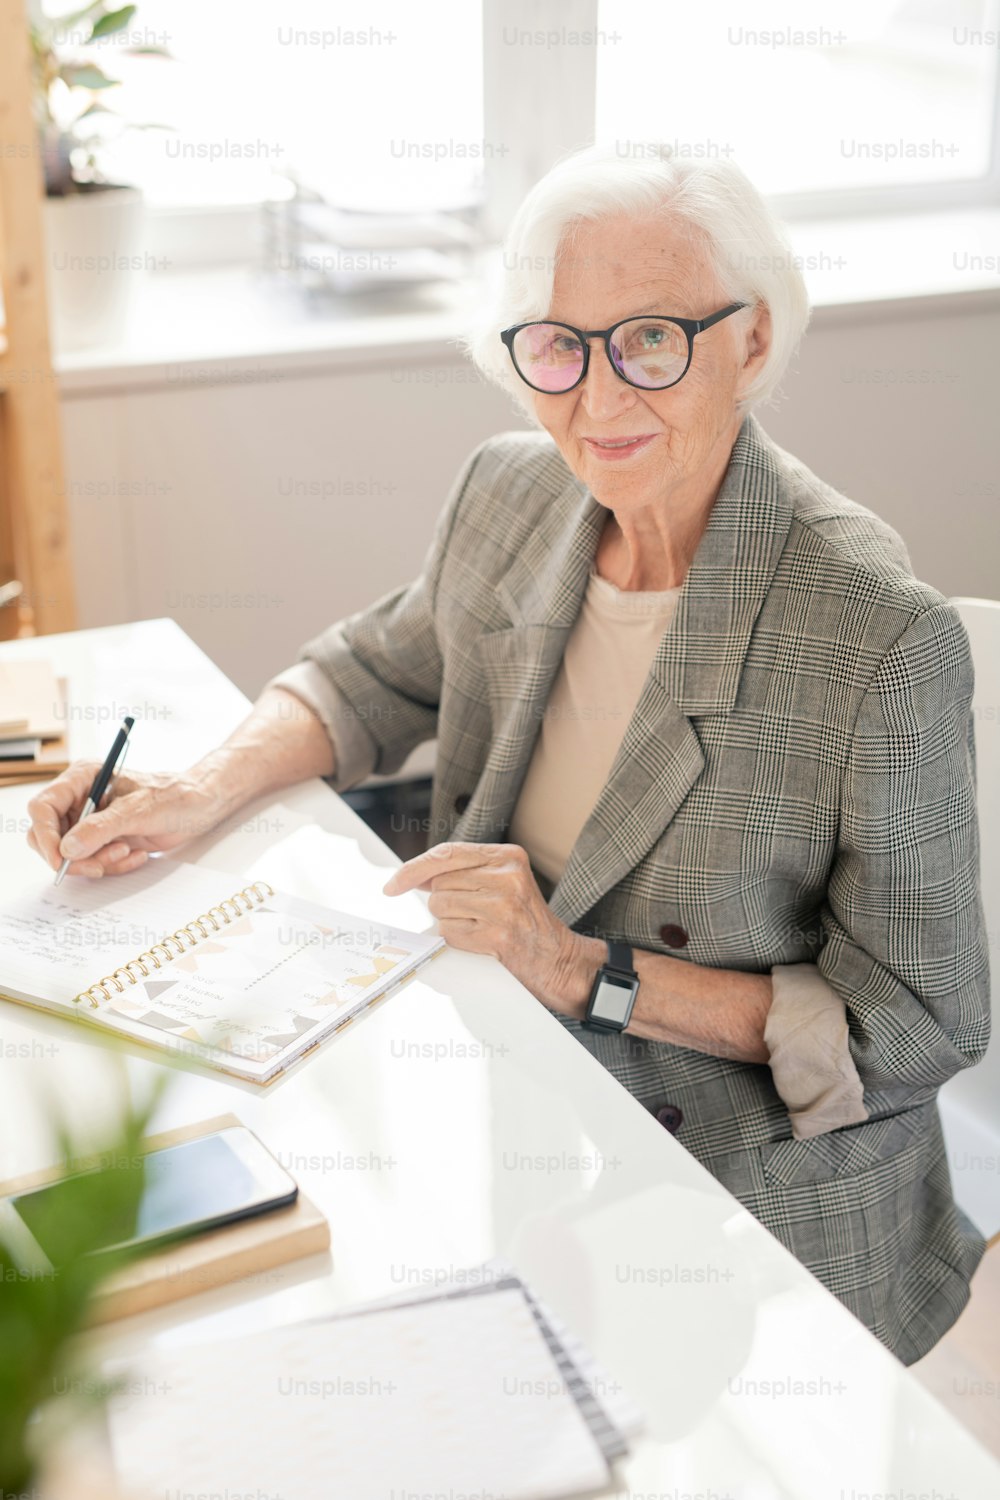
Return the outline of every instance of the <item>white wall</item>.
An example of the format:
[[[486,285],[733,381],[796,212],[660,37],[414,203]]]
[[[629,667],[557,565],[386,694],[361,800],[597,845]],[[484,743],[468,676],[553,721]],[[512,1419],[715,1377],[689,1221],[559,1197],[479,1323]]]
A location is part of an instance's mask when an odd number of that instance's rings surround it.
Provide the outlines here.
[[[333,620],[415,575],[438,510],[463,457],[483,436],[521,424],[505,396],[483,385],[455,355],[430,364],[420,355],[412,365],[313,368],[296,375],[265,370],[229,384],[145,388],[116,393],[69,392],[62,403],[81,626],[171,614],[245,691],[253,695],[268,676],[295,658],[299,644]],[[816,317],[780,410],[761,413],[766,429],[825,479],[887,518],[906,538],[916,572],[945,593],[1000,597],[1000,477],[996,365],[1000,339],[1000,304],[988,310],[956,301],[948,306],[821,311]],[[291,486],[317,488],[314,494],[284,493]]]
[[[1000,298],[986,312],[978,301],[952,311],[929,302],[924,311],[883,308],[874,313],[821,310],[802,345],[787,399],[778,409],[761,415],[773,439],[805,461],[819,476],[890,522],[906,540],[915,573],[945,594],[1000,598]]]
[[[455,359],[433,364],[277,375],[265,381],[70,399],[63,402],[66,470],[76,548],[80,625],[170,614],[252,696],[268,676],[296,658],[298,646],[328,623],[416,575],[437,513],[465,454],[481,439],[515,422],[506,401]],[[93,521],[100,514],[108,523],[95,535]]]

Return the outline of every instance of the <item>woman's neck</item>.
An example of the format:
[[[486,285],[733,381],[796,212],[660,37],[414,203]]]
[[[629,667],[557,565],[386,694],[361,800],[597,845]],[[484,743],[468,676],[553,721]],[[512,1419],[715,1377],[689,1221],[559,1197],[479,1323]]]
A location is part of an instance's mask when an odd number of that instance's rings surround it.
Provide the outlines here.
[[[668,495],[647,506],[609,511],[593,560],[597,573],[623,590],[660,591],[682,585],[703,535],[731,458],[731,443],[718,454],[709,471],[700,473],[690,484],[674,485]]]

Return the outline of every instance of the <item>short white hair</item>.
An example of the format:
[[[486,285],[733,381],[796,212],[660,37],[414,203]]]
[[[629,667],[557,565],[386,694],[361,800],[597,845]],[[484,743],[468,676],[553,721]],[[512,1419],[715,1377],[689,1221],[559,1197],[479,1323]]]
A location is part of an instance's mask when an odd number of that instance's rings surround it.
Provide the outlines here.
[[[743,411],[773,399],[809,320],[809,304],[805,285],[784,229],[742,170],[731,160],[678,158],[669,147],[635,146],[624,152],[622,141],[614,146],[590,146],[558,162],[529,192],[515,214],[503,248],[503,269],[496,300],[462,342],[478,368],[488,379],[505,389],[534,421],[531,391],[518,377],[498,334],[505,327],[547,317],[550,307],[557,253],[569,233],[579,222],[626,214],[645,221],[662,213],[691,225],[708,252],[724,299],[768,307],[771,320],[771,345],[767,356],[740,404]]]

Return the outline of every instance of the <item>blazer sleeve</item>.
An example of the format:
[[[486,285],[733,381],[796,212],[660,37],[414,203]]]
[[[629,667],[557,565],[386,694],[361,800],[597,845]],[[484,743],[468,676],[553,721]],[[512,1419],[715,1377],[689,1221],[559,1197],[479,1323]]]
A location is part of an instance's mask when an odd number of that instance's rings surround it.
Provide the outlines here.
[[[973,671],[967,636],[955,609],[943,602],[922,613],[887,652],[861,703],[844,778],[837,850],[821,915],[824,940],[815,965],[820,977],[845,1006],[850,1053],[863,1087],[868,1116],[925,1099],[952,1075],[982,1059],[989,1037],[989,959],[980,889],[972,699]]]
[[[326,726],[335,751],[335,771],[328,781],[337,790],[346,790],[371,773],[384,774],[397,770],[416,746],[435,736],[443,665],[435,618],[436,593],[462,499],[485,443],[466,460],[439,517],[420,575],[411,583],[391,591],[369,607],[335,623],[301,647],[300,665],[309,664],[309,677],[293,668],[271,680],[289,687],[313,707]]]

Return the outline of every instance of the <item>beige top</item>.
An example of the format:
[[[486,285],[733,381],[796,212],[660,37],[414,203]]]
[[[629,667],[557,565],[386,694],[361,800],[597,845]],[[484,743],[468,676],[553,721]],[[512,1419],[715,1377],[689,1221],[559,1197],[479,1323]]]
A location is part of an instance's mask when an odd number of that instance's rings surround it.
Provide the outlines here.
[[[573,847],[603,789],[650,670],[658,644],[673,618],[681,586],[663,591],[622,591],[592,570],[581,610],[570,634],[562,663],[551,691],[536,744],[512,817],[509,838],[526,850],[535,869],[553,883],[559,879]]]

